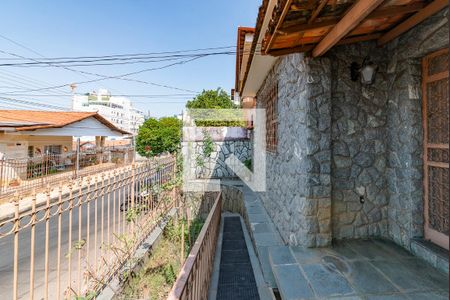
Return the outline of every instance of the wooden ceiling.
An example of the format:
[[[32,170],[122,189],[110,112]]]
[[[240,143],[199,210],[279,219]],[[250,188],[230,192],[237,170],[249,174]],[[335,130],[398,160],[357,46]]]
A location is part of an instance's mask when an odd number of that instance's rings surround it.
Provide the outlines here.
[[[337,44],[353,43],[363,41],[377,39],[381,46],[448,5],[448,0],[317,0],[279,0],[274,10],[262,43],[261,53],[277,56],[295,52],[306,52],[311,51],[313,56],[320,56]]]

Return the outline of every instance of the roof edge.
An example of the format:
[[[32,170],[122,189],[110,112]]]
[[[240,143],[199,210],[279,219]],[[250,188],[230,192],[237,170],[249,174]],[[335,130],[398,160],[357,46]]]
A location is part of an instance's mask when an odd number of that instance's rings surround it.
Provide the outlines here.
[[[255,29],[254,37],[246,69],[244,77],[242,84],[242,91],[244,90],[250,68],[253,61],[254,54],[255,54],[258,43],[259,38],[264,20],[265,19],[270,0],[263,0],[262,4],[259,8],[256,24]]]

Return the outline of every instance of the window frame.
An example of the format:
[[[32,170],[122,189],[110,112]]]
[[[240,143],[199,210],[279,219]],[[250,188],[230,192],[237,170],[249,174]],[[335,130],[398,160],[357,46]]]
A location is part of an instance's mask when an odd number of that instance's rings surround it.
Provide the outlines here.
[[[259,97],[263,106],[265,110],[266,118],[266,151],[273,154],[277,154],[278,136],[278,80],[275,79],[268,84]]]

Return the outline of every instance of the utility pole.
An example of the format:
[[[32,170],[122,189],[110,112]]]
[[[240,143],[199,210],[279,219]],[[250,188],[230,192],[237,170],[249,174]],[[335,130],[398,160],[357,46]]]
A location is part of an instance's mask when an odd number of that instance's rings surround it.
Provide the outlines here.
[[[72,94],[72,99],[71,110],[74,110],[75,98],[74,100],[75,96],[75,92],[77,85],[74,83],[73,82],[70,86]]]
[[[77,137],[76,150],[76,159],[75,174],[75,178],[79,177],[78,176],[80,163],[80,137]]]

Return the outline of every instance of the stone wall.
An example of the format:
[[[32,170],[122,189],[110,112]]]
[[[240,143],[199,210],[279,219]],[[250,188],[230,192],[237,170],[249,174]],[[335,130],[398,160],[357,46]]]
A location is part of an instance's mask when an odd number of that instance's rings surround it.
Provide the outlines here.
[[[377,48],[375,43],[359,43],[334,48],[328,55],[332,62],[331,74],[332,78],[332,156],[333,160],[331,172],[332,182],[332,204],[333,238],[339,239],[348,238],[357,238],[371,236],[387,236],[387,193],[385,176],[386,170],[386,133],[385,128],[387,116],[387,93],[386,58],[383,49]],[[363,85],[359,81],[351,81],[350,66],[353,61],[361,64],[366,55],[370,55],[370,59],[379,67],[375,82],[370,85]]]
[[[262,85],[257,97],[263,94],[272,81],[278,81],[278,148],[275,154],[267,153],[267,191],[261,195],[264,205],[286,243],[311,247],[328,245],[332,239],[361,238],[374,236],[389,237],[408,249],[411,238],[423,236],[422,143],[421,99],[421,58],[427,54],[448,45],[448,10],[444,10],[382,48],[378,48],[375,41],[335,47],[324,57],[312,59],[306,58],[301,54],[291,54],[279,58]],[[375,83],[369,86],[350,80],[350,66],[353,61],[361,64],[367,55],[379,66]],[[257,106],[262,107],[259,100]]]
[[[187,217],[191,220],[197,218],[197,217],[205,219],[209,213],[217,197],[218,192],[184,192],[183,199],[186,209]],[[225,184],[221,184],[220,189],[222,200],[222,212],[230,212],[239,214],[245,218],[245,211],[242,192],[239,188]]]
[[[225,160],[233,154],[243,163],[252,158],[251,141],[246,137],[247,133],[246,129],[241,128],[209,127],[203,128],[199,127],[184,128],[184,140],[182,146],[182,150],[185,157],[190,156],[189,167],[192,177],[198,179],[221,178],[232,178],[236,177],[235,173],[226,165]],[[206,150],[209,146],[213,149]],[[240,129],[238,130],[229,130],[231,129]]]
[[[411,237],[423,237],[423,165],[422,161],[423,145],[421,108],[422,104],[421,77],[421,59],[426,55],[436,50],[449,46],[449,35],[448,8],[431,17],[389,44],[385,48],[389,60],[387,68],[388,82],[387,123],[387,169],[386,176],[389,195],[388,215],[389,219],[389,236],[398,243],[409,248]]]
[[[186,210],[184,213],[189,220],[194,220],[192,219],[199,218],[206,219],[211,209],[214,204],[216,197],[217,199],[218,192],[185,192],[183,195],[184,206]]]
[[[292,54],[279,59],[266,79],[257,95],[264,93],[264,88],[271,85],[269,81],[278,80],[278,145],[276,154],[267,153],[267,191],[261,195],[264,205],[286,243],[310,247],[330,245],[331,239],[331,203],[330,162],[331,155],[330,146],[330,102],[326,100],[330,98],[330,61],[325,58],[313,61],[304,58],[302,54]],[[259,101],[257,106],[262,108]]]

